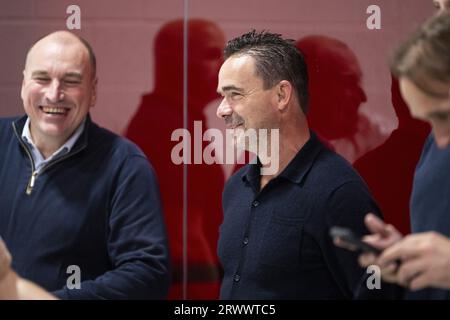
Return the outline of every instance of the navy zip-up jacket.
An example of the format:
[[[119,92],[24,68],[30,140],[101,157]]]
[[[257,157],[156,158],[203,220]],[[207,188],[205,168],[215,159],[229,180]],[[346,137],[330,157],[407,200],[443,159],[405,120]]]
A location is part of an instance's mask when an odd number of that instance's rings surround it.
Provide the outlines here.
[[[166,297],[169,281],[168,250],[158,186],[155,174],[145,155],[132,143],[94,124],[88,117],[84,131],[70,152],[49,162],[32,180],[34,166],[29,148],[20,137],[27,117],[0,120],[0,232],[13,257],[13,267],[19,275],[35,282],[59,297],[66,299],[158,299]],[[76,284],[78,269],[81,280],[79,288]]]

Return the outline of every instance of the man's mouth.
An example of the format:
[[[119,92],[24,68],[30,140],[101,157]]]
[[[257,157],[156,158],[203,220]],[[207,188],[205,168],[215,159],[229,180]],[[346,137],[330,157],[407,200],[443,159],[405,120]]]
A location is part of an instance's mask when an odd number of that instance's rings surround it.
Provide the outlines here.
[[[226,124],[226,127],[229,129],[235,129],[241,126],[243,126],[243,123],[230,123]]]
[[[39,106],[39,109],[45,113],[51,115],[66,115],[70,110],[71,109],[66,107],[48,106]]]

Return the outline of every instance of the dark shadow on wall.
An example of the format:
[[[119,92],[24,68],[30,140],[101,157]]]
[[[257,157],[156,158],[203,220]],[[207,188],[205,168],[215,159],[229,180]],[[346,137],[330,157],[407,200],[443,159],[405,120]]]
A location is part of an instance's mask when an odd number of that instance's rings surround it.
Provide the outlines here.
[[[408,108],[401,96],[399,89],[398,81],[392,77],[391,92],[391,97],[393,106],[398,119],[398,128],[394,130],[386,141],[380,146],[370,152],[355,162],[354,166],[364,179],[368,185],[373,195],[376,199],[384,215],[386,221],[394,225],[404,234],[410,233],[409,212],[409,202],[412,189],[413,179],[415,168],[420,156],[424,142],[430,131],[430,126],[426,123],[412,118]]]
[[[155,87],[153,92],[144,94],[138,109],[128,126],[126,136],[139,145],[148,157],[155,168],[159,181],[164,209],[172,260],[173,276],[169,299],[182,299],[182,268],[183,246],[182,230],[183,216],[183,165],[175,165],[171,158],[172,148],[179,142],[171,140],[172,131],[183,127],[183,20],[175,20],[164,25],[156,36],[155,45]],[[224,181],[221,165],[191,164],[188,168],[187,182],[188,256],[188,276],[187,299],[218,299],[221,275],[221,271],[216,253],[219,226],[222,220],[221,199]],[[192,136],[194,132],[194,121],[202,121],[204,132],[207,128],[203,109],[218,96],[216,92],[218,72],[223,61],[222,53],[225,43],[225,36],[216,24],[210,21],[198,19],[193,19],[188,22],[188,125],[188,129]],[[202,150],[208,144],[204,142]]]
[[[363,154],[371,149],[378,143],[384,139],[378,129],[366,116],[359,112],[362,103],[367,101],[366,94],[361,86],[362,72],[356,56],[346,44],[337,39],[321,35],[311,35],[297,41],[296,45],[304,54],[308,69],[310,98],[308,116],[308,122],[310,126],[326,144],[352,163]]]

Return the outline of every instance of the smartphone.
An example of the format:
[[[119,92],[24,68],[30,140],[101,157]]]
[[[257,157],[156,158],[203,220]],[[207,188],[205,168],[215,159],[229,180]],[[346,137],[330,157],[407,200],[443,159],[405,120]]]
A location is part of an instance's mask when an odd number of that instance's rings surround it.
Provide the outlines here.
[[[360,237],[355,235],[350,229],[336,226],[335,226],[330,229],[330,236],[334,239],[338,238],[342,241],[355,248],[356,250],[377,255],[378,255],[383,251],[376,248],[362,241]]]

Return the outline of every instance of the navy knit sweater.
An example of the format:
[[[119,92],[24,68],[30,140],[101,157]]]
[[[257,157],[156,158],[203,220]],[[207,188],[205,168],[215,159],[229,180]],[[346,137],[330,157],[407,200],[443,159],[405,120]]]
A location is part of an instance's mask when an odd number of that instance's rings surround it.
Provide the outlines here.
[[[411,200],[411,227],[413,233],[421,232],[434,231],[438,232],[450,238],[450,147],[443,149],[439,149],[436,144],[432,133],[426,141],[421,158],[417,166],[414,178],[413,190]],[[408,292],[407,299],[450,299],[450,290],[430,288],[413,292]]]
[[[37,175],[32,188],[30,184],[33,168],[30,152],[20,137],[26,118],[0,119],[0,232],[13,256],[13,267],[20,275],[37,283],[61,298],[90,299],[164,298],[167,292],[169,280],[168,263],[168,252],[156,177],[147,159],[134,144],[92,123],[88,117],[85,130],[76,143],[70,153],[52,161]],[[68,289],[67,283],[73,284],[73,265],[79,267],[81,278],[81,289]]]

